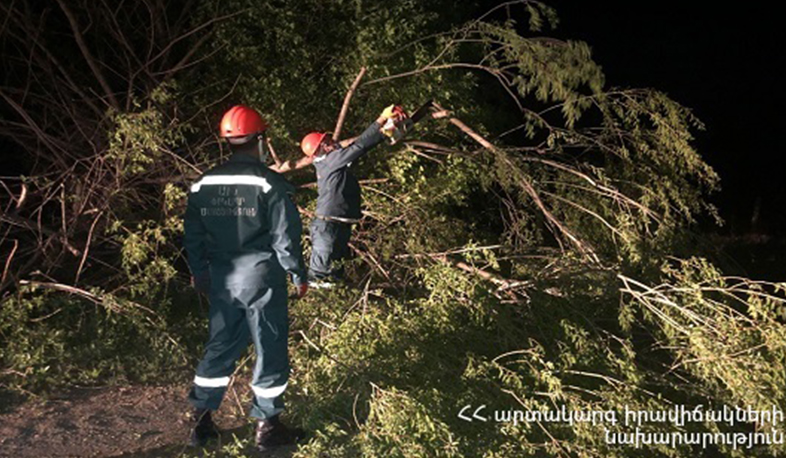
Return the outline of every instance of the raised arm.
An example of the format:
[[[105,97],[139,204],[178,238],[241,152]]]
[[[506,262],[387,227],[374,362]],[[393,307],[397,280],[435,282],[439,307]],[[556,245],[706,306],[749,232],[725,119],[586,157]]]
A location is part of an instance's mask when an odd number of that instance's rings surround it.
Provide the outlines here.
[[[330,153],[333,157],[332,160],[335,167],[342,167],[352,162],[361,157],[382,141],[384,137],[380,130],[382,124],[377,119],[348,147],[342,148]]]

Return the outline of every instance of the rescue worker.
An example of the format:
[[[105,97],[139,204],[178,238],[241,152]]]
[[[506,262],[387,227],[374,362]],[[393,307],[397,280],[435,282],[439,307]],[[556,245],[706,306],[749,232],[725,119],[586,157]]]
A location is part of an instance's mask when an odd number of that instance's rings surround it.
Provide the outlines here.
[[[313,132],[305,136],[301,142],[301,149],[306,156],[311,158],[317,174],[318,195],[315,216],[310,226],[312,249],[309,270],[309,281],[314,288],[332,288],[334,281],[343,278],[343,266],[339,263],[349,256],[348,244],[351,236],[351,226],[361,220],[361,190],[357,179],[350,171],[350,164],[364,155],[384,139],[381,129],[388,119],[405,116],[399,106],[391,105],[358,137],[351,143],[345,146],[335,141],[325,132]]]
[[[257,418],[256,444],[262,450],[293,443],[302,436],[302,431],[286,428],[278,418],[284,407],[282,395],[287,385],[289,370],[287,343],[288,336],[287,273],[291,276],[300,298],[308,291],[307,275],[302,257],[301,238],[302,226],[298,211],[289,197],[295,190],[282,176],[268,169],[265,164],[264,132],[268,126],[256,110],[238,104],[225,113],[220,124],[220,135],[227,140],[232,154],[226,162],[207,171],[191,187],[184,222],[185,234],[184,243],[195,289],[209,295],[209,337],[188,397],[195,410],[191,443],[199,447],[218,435],[210,413],[218,409],[227,388],[237,360],[252,340],[257,354],[251,384],[254,397],[250,416]]]

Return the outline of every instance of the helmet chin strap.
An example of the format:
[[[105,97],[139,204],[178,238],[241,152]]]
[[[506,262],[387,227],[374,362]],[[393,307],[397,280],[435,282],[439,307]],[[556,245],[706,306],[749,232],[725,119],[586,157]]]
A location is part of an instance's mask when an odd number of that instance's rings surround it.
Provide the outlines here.
[[[260,162],[265,163],[267,162],[269,154],[265,146],[264,137],[262,134],[257,137],[258,141],[258,146],[259,158]]]

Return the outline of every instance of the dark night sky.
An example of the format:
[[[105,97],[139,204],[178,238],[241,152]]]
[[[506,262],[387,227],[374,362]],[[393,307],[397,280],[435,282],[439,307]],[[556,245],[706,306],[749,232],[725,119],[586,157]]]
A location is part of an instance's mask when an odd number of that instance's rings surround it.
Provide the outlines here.
[[[652,87],[666,92],[670,97],[691,108],[706,125],[706,131],[697,133],[696,148],[721,176],[722,191],[713,198],[727,224],[722,232],[742,233],[751,230],[750,222],[756,198],[762,198],[761,223],[755,230],[786,236],[786,179],[786,152],[779,135],[785,122],[786,92],[780,67],[785,60],[782,48],[786,41],[781,15],[760,4],[748,4],[731,9],[700,2],[676,1],[641,2],[553,0],[546,3],[556,8],[561,21],[554,36],[585,41],[592,47],[594,59],[603,66],[608,85],[628,87]]]

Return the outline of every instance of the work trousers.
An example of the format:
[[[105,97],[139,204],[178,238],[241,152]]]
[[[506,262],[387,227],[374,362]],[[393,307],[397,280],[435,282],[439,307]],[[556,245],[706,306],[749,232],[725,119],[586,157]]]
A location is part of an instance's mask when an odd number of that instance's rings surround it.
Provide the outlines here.
[[[202,359],[197,368],[193,386],[188,397],[194,407],[213,410],[218,409],[227,388],[237,360],[248,346],[249,341],[253,342],[256,353],[256,358],[251,385],[254,397],[250,416],[261,419],[269,418],[280,413],[284,406],[282,396],[287,384],[289,372],[289,364],[287,348],[288,335],[287,291],[285,285],[276,287],[258,286],[229,287],[216,285],[210,290],[209,337]]]
[[[320,218],[316,218],[311,222],[310,229],[312,248],[309,270],[309,280],[337,280],[343,278],[344,269],[340,262],[349,257],[349,248],[348,244],[351,236],[351,224],[342,222],[325,220]]]

